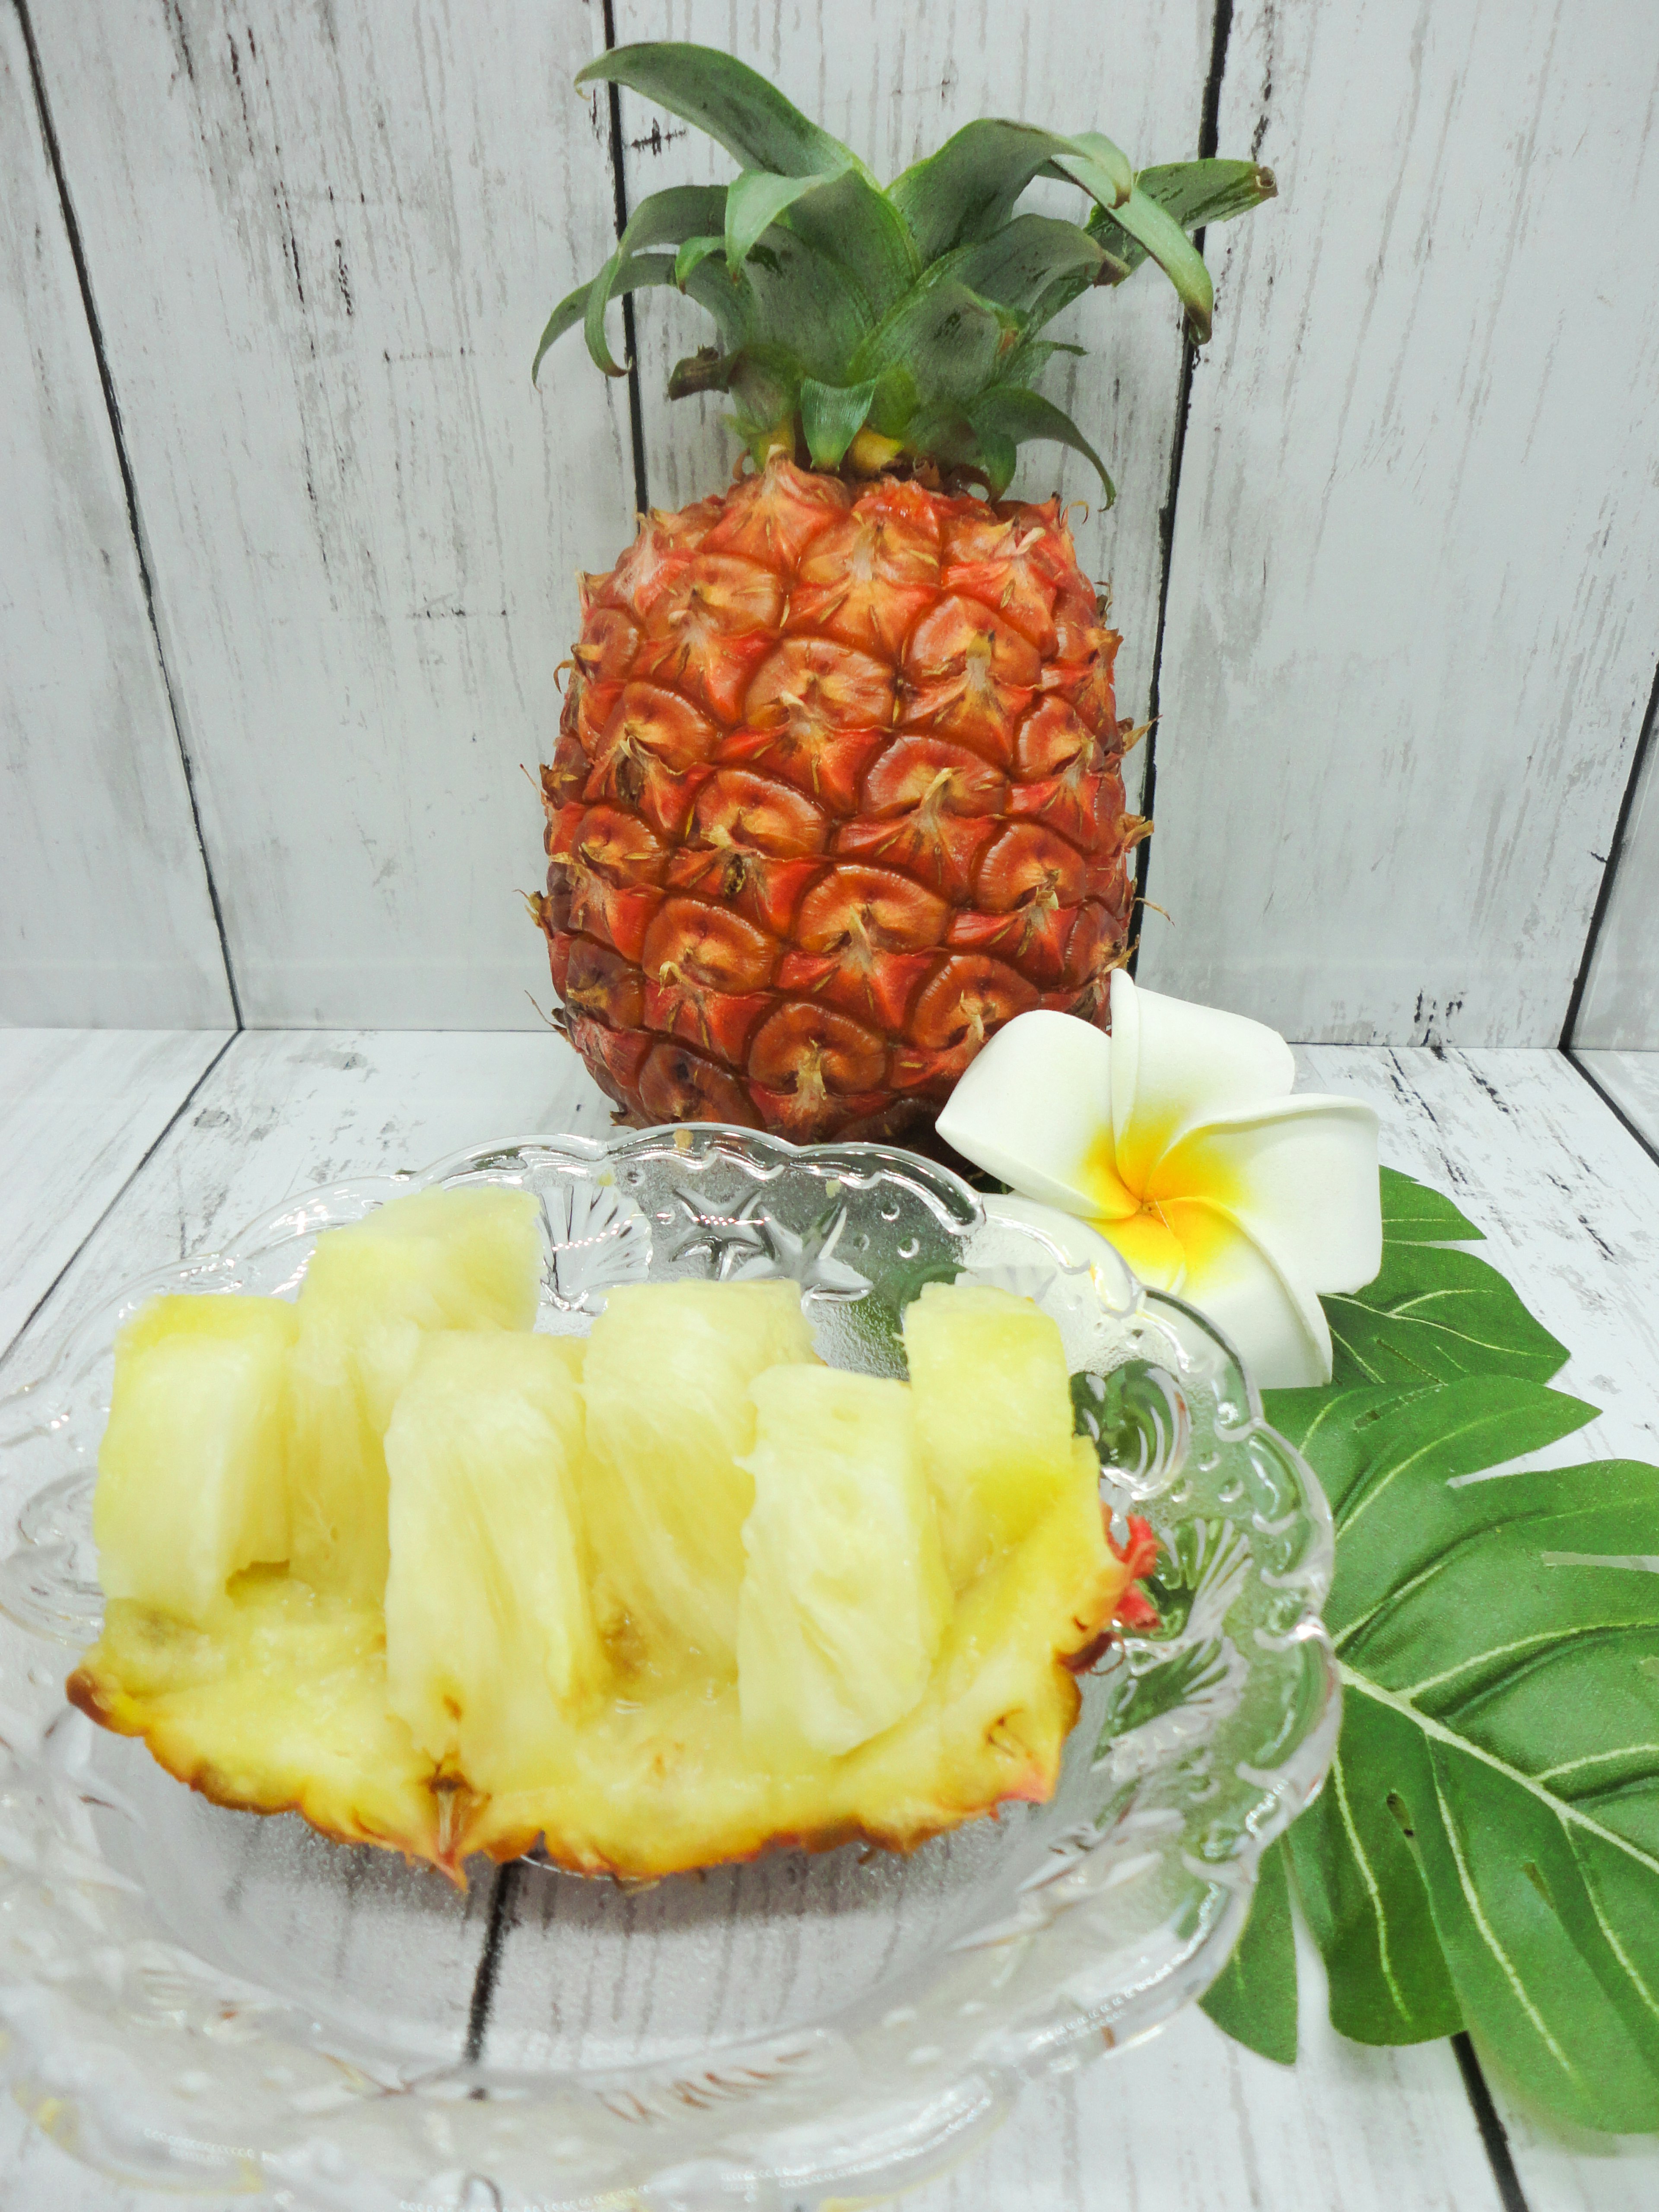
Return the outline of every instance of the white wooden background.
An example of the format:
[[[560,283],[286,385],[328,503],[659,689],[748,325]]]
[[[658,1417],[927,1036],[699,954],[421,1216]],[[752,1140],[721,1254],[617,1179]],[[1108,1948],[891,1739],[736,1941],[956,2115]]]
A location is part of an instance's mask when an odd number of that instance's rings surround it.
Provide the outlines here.
[[[636,485],[627,388],[594,373],[573,334],[532,392],[526,364],[546,307],[600,261],[616,224],[607,106],[568,82],[606,35],[601,0],[0,0],[0,1023],[533,1026],[546,971],[515,893],[540,873],[537,806],[519,771],[550,747],[580,565],[608,566],[629,532]],[[1659,13],[1648,0],[1234,0],[1218,29],[1215,0],[613,0],[614,36],[692,35],[744,54],[888,174],[986,109],[1111,130],[1142,161],[1193,154],[1208,98],[1224,152],[1256,152],[1279,173],[1281,200],[1208,238],[1219,312],[1182,423],[1183,351],[1172,297],[1151,273],[1070,311],[1097,349],[1055,383],[1109,457],[1122,496],[1081,531],[1085,561],[1115,589],[1127,711],[1157,705],[1155,812],[1141,975],[1158,986],[1243,1007],[1305,1039],[1554,1044],[1577,993],[1579,1042],[1659,1045],[1659,793],[1632,785],[1659,647],[1659,313],[1647,213],[1659,184]],[[641,302],[641,477],[651,501],[674,505],[725,479],[732,450],[710,404],[662,398],[666,363],[698,336],[694,309],[656,294]],[[730,173],[705,142],[624,94],[622,164],[629,201],[674,179]],[[1087,470],[1033,448],[1021,487],[1089,496]]]

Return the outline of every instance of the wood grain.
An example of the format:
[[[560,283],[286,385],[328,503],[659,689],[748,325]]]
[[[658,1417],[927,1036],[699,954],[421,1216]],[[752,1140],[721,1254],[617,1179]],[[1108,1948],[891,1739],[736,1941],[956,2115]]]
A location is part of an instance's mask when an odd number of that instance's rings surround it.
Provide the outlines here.
[[[174,1117],[226,1042],[227,1032],[0,1029],[0,1356],[72,1260]]]
[[[753,0],[618,0],[618,40],[679,37],[726,47],[769,76],[888,181],[973,118],[988,113],[1109,133],[1142,166],[1195,153],[1210,46],[1211,8],[1194,4],[1150,9],[1120,0],[1065,0],[1028,11],[1012,37],[1006,19],[962,0],[922,9],[895,9],[878,0],[813,1],[782,12]],[[1103,508],[1097,475],[1080,457],[1043,444],[1024,448],[1013,494],[1085,502],[1073,520],[1082,567],[1112,589],[1114,620],[1125,636],[1118,666],[1120,712],[1144,720],[1151,681],[1161,564],[1158,513],[1166,495],[1182,349],[1175,295],[1156,270],[1144,270],[1119,292],[1085,298],[1054,322],[1049,335],[1089,346],[1088,357],[1052,362],[1044,388],[1094,442],[1120,489],[1115,507]],[[715,396],[669,403],[665,392],[672,363],[708,340],[708,320],[692,303],[660,290],[637,300],[648,489],[653,504],[674,508],[725,485],[739,450]],[[623,92],[625,171],[630,204],[671,183],[725,181],[737,172],[733,158],[676,118]],[[1038,187],[1058,211],[1076,218],[1081,196],[1060,186]]]
[[[1552,1044],[1559,1036],[1654,670],[1650,580],[1659,548],[1652,458],[1659,435],[1659,296],[1632,276],[1648,259],[1643,207],[1659,176],[1659,15],[1640,0],[1603,0],[1589,22],[1553,0],[1409,8],[1385,0],[1337,7],[1241,0],[1234,10],[1220,112],[1222,144],[1255,143],[1280,179],[1279,206],[1212,235],[1218,333],[1195,378],[1175,532],[1150,893],[1174,919],[1148,918],[1142,975],[1160,988],[1253,1012],[1296,1037]]]
[[[0,1022],[208,1026],[231,1019],[231,1002],[179,750],[145,601],[113,439],[57,187],[41,131],[19,18],[9,7],[0,13]]]
[[[1659,1050],[1659,733],[1653,718],[1618,852],[1607,857],[1615,870],[1570,1042],[1576,1047]],[[1649,717],[1659,719],[1659,680],[1657,677]]]
[[[540,809],[519,770],[551,746],[559,706],[555,672],[575,632],[574,567],[609,564],[631,510],[625,409],[597,374],[538,396],[527,373],[550,303],[604,254],[612,226],[610,167],[569,82],[598,37],[599,8],[512,0],[394,1],[369,10],[191,0],[142,9],[96,0],[38,11],[39,40],[130,443],[168,659],[176,678],[243,1008],[250,1022],[518,1026],[534,1023],[526,989],[547,996],[545,956],[514,892],[540,882]]]
[[[1641,1051],[1579,1049],[1572,1054],[1652,1150],[1659,1153],[1659,1051]]]
[[[240,1035],[149,1158],[143,1173],[95,1226],[0,1367],[0,1383],[40,1370],[90,1302],[179,1257],[213,1250],[257,1216],[309,1187],[358,1175],[418,1170],[451,1152],[507,1136],[549,1131],[609,1133],[611,1109],[568,1046],[550,1033],[245,1032]]]

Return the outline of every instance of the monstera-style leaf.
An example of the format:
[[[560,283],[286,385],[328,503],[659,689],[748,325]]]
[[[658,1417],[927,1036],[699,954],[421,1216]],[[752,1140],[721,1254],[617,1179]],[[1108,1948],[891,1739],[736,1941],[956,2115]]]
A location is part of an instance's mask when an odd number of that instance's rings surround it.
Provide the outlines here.
[[[1630,1462],[1502,1472],[1583,1426],[1597,1409],[1547,1385],[1565,1354],[1493,1269],[1437,1242],[1479,1236],[1451,1201],[1384,1171],[1385,1262],[1377,1283],[1355,1298],[1326,1301],[1339,1351],[1331,1386],[1268,1394],[1268,1416],[1307,1456],[1329,1496],[1336,1528],[1336,1570],[1327,1612],[1345,1686],[1342,1734],[1327,1788],[1285,1839],[1296,1889],[1328,1966],[1333,2024],[1363,2042],[1411,2043],[1468,2027],[1496,2066],[1546,2106],[1579,2125],[1618,2131],[1659,2129],[1659,1469]],[[1295,1996],[1277,1893],[1270,1888],[1209,2008],[1228,2031],[1276,2057],[1294,2046]]]

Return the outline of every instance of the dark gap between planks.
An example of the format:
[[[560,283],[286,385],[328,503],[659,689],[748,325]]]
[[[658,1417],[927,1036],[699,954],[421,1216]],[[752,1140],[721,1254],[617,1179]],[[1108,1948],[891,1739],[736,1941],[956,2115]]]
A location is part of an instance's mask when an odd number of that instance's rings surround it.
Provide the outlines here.
[[[1609,908],[1615,880],[1627,844],[1629,827],[1659,714],[1659,672],[1656,668],[1592,912],[1583,956],[1569,1002],[1559,1042],[1561,1048],[1570,1054],[1577,1040],[1575,1034],[1605,918]],[[1611,1098],[1607,1101],[1627,1127],[1632,1126]],[[1633,1129],[1649,1151],[1654,1148]],[[1582,1066],[1578,1071],[1595,1083]]]
[[[1154,816],[1163,665],[1176,517],[1197,351],[1182,320],[1182,353],[1165,499],[1159,511],[1160,565],[1151,682],[1149,686],[1143,786],[1139,804],[1139,813],[1151,820]],[[1198,157],[1214,158],[1218,148],[1220,95],[1232,21],[1232,0],[1217,0],[1208,70],[1202,96]],[[1143,838],[1136,851],[1133,935],[1127,961],[1128,974],[1136,974],[1150,872],[1152,838]],[[1202,255],[1206,229],[1200,228],[1194,233],[1194,246]]]
[[[1458,2032],[1450,2039],[1497,2185],[1503,2212],[1530,2212],[1510,2152],[1507,2133],[1495,2106],[1468,2033]]]
[[[1618,1100],[1607,1091],[1591,1070],[1572,1049],[1563,1047],[1563,1055],[1571,1067],[1589,1086],[1616,1120],[1654,1162],[1659,1166],[1659,1147],[1645,1130],[1636,1122]]]
[[[185,739],[177,689],[159,629],[154,581],[141,522],[136,483],[79,227],[68,186],[60,147],[47,99],[43,70],[27,0],[15,0],[40,124],[71,253],[124,491],[129,527],[139,573],[145,609],[184,776],[196,843],[200,854],[235,1025],[240,1032],[245,1026],[239,991],[230,954],[222,908],[203,830],[192,761]]]
[[[622,302],[635,509],[641,521],[650,511],[647,476],[642,403],[634,297],[624,294]],[[619,86],[613,81],[607,85],[610,155],[612,172],[615,228],[620,243],[629,217],[624,164]],[[613,0],[603,0],[603,25],[605,51],[613,51],[617,44]]]

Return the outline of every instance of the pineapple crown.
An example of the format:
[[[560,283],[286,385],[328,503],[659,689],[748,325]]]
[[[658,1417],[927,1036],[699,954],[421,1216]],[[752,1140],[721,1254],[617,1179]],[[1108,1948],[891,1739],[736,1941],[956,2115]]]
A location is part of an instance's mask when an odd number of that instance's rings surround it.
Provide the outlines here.
[[[1194,343],[1209,337],[1213,287],[1190,232],[1246,211],[1276,192],[1272,172],[1249,161],[1203,159],[1133,171],[1120,148],[1096,131],[1064,135],[1020,121],[975,120],[884,189],[851,150],[803,115],[758,73],[720,51],[685,43],[647,43],[611,50],[575,79],[622,83],[708,132],[744,165],[730,185],[675,187],[648,196],[634,212],[605,267],[556,307],[536,349],[532,381],[550,344],[579,321],[596,365],[620,377],[605,330],[608,303],[646,287],[673,285],[709,312],[720,342],[678,363],[668,380],[671,398],[715,389],[732,395],[733,424],[759,465],[781,450],[823,469],[869,476],[887,469],[977,480],[996,498],[1008,487],[1022,441],[1050,440],[1079,451],[1099,472],[1109,503],[1114,489],[1099,456],[1069,416],[1033,387],[1048,358],[1085,349],[1038,336],[1054,317],[1091,286],[1121,284],[1149,258],[1164,270],[1181,300]],[[1081,223],[1019,208],[1020,195],[1039,178],[1078,185],[1093,204]]]

